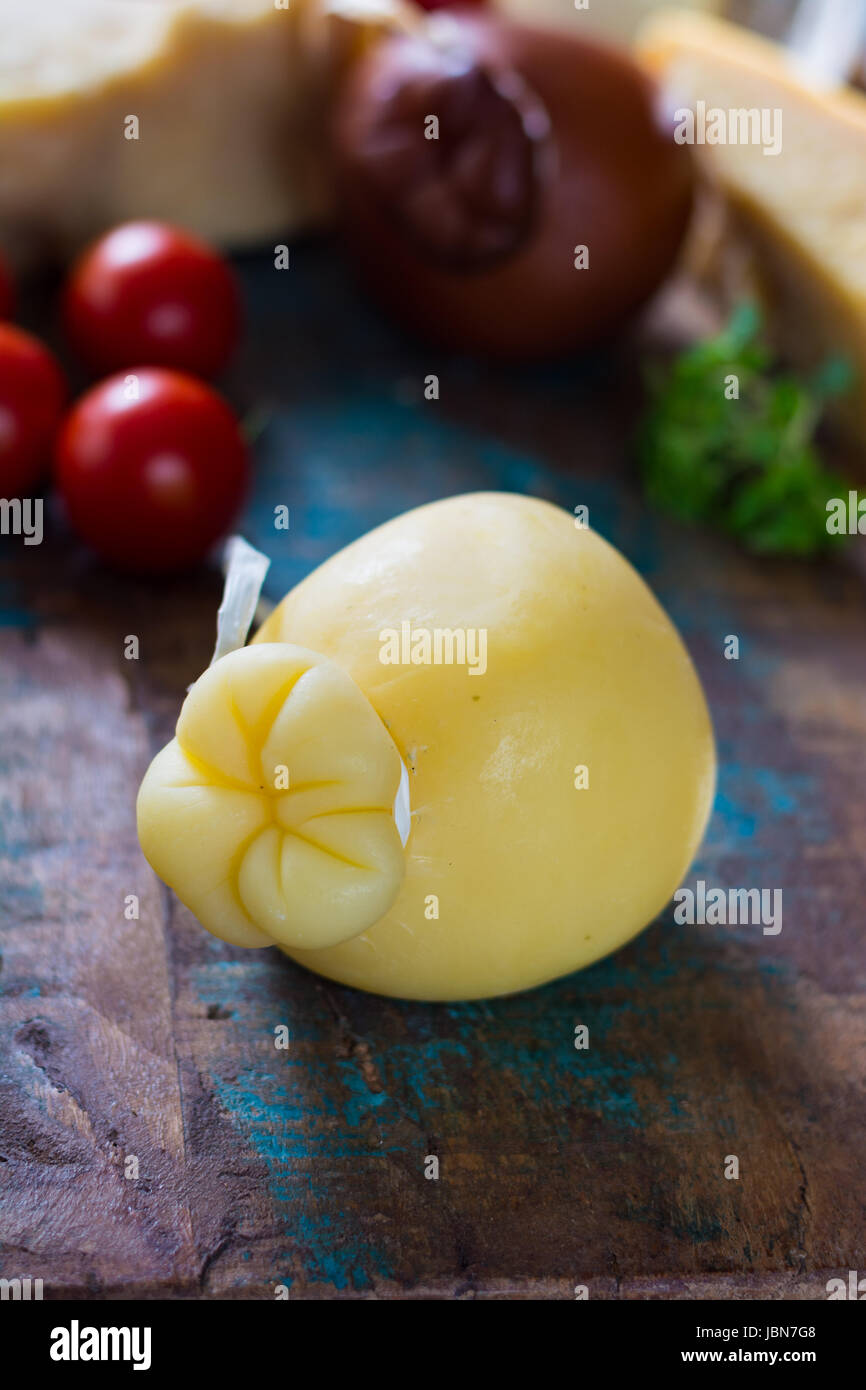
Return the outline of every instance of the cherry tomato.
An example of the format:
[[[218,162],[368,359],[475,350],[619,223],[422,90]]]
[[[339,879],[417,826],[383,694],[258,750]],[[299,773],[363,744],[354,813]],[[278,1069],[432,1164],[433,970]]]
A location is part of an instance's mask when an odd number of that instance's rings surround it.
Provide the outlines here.
[[[69,341],[92,368],[103,373],[137,365],[167,366],[211,378],[222,369],[235,347],[240,327],[240,301],[234,274],[226,262],[204,243],[177,228],[159,222],[141,221],[117,226],[84,252],[72,271],[64,295],[64,320]]]
[[[0,323],[0,498],[26,495],[35,488],[50,457],[51,446],[61,415],[66,395],[65,381],[58,365],[51,353],[39,340],[11,325]]]
[[[140,368],[129,374],[116,374],[89,390],[69,412],[58,435],[55,456],[55,478],[69,519],[77,534],[106,561],[120,568],[141,573],[167,572],[188,567],[203,558],[217,539],[228,529],[242,502],[248,477],[247,451],[235,415],[221,397],[194,377],[161,368]]]
[[[0,257],[0,320],[7,319],[12,316],[15,298],[13,282],[9,271],[4,261]]]

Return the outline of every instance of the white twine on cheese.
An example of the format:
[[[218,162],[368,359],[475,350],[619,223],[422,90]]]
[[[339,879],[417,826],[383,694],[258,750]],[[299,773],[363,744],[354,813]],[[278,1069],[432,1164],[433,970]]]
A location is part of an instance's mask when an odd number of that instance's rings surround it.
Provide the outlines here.
[[[261,599],[261,589],[270,564],[270,559],[239,536],[231,536],[226,543],[224,554],[224,586],[222,599],[217,615],[217,639],[210,666],[226,655],[244,646]]]

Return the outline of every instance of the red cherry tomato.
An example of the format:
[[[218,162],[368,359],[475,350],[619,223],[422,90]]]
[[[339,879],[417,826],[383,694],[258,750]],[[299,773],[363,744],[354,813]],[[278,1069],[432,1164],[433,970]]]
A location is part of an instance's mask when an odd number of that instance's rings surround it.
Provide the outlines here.
[[[166,366],[211,378],[223,368],[235,346],[240,326],[239,296],[234,274],[226,262],[204,243],[180,230],[163,223],[143,221],[119,225],[86,250],[71,272],[64,298],[64,318],[69,341],[95,371],[108,372],[138,365]]]
[[[0,257],[0,320],[11,318],[13,312],[15,298],[13,282],[9,271],[4,261]]]
[[[55,358],[39,340],[11,325],[0,323],[0,497],[21,497],[35,488],[50,457],[51,446],[61,415],[66,395],[65,381]]]
[[[70,411],[58,434],[54,474],[68,517],[77,534],[104,559],[117,567],[141,573],[159,573],[185,568],[200,560],[230,525],[243,500],[248,476],[247,452],[236,417],[223,399],[196,378],[160,368],[141,368],[130,374],[116,374],[89,390]]]

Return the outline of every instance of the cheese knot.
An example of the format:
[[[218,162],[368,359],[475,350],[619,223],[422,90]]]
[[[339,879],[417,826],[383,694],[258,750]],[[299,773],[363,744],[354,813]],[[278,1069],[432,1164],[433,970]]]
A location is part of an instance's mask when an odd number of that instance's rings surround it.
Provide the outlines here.
[[[175,737],[153,760],[140,788],[137,807],[139,838],[149,864],[212,933],[238,945],[314,950],[344,942],[373,926],[391,907],[404,876],[404,854],[393,810],[403,770],[400,755],[384,724],[352,678],[338,664],[309,650],[283,643],[264,643],[236,650],[211,666],[190,689],[178,719]]]

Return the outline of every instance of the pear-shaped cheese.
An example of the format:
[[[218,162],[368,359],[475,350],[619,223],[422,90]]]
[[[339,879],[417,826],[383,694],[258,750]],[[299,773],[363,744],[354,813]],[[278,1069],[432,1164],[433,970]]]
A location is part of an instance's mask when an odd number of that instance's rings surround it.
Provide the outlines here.
[[[281,945],[293,949],[330,946],[360,932],[380,919],[394,901],[404,870],[403,849],[392,811],[402,772],[400,758],[381,721],[345,671],[313,652],[283,644],[250,646],[219,659],[192,687],[180,713],[175,738],[154,759],[141,785],[137,809],[140,844],[151,865],[214,935],[243,946]]]
[[[562,510],[543,501],[510,494],[476,494],[444,500],[400,516],[341,551],[296,587],[265,622],[257,641],[296,642],[323,653],[349,674],[382,718],[409,771],[412,826],[400,890],[380,920],[352,939],[325,949],[290,951],[303,964],[335,980],[386,994],[432,1000],[471,998],[520,990],[589,964],[635,936],[662,909],[686,871],[703,834],[714,793],[715,757],[711,725],[699,681],[675,628],[641,578],[614,548]]]

